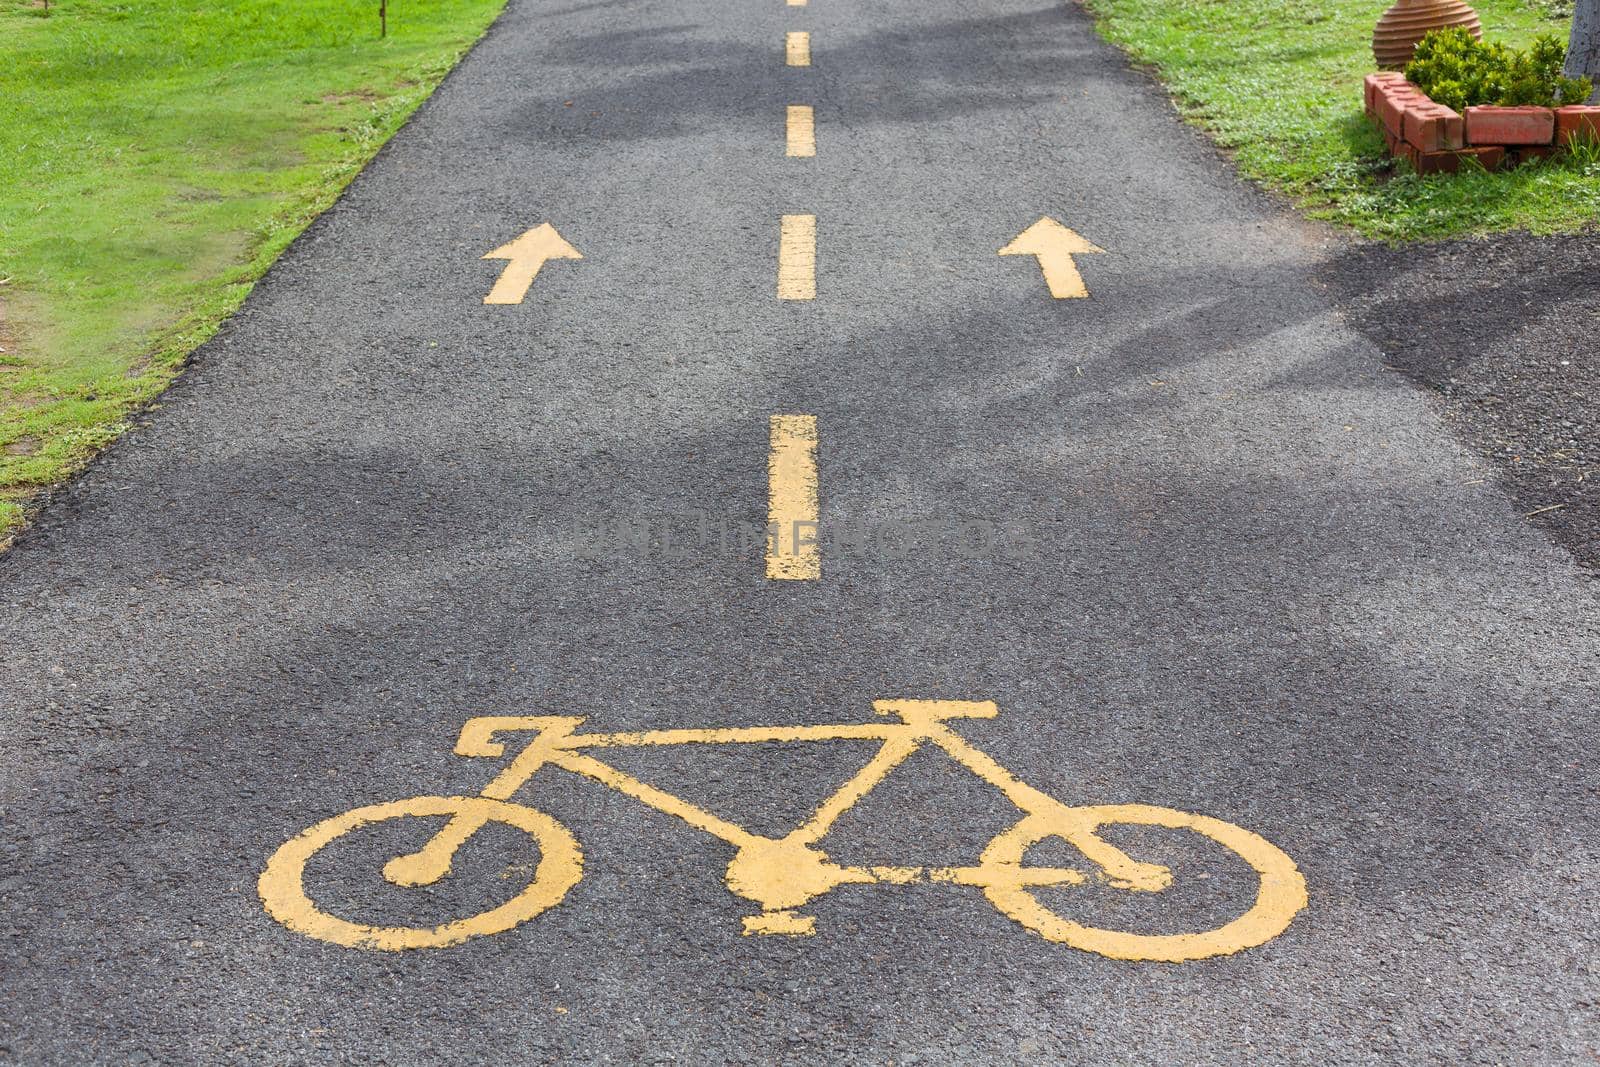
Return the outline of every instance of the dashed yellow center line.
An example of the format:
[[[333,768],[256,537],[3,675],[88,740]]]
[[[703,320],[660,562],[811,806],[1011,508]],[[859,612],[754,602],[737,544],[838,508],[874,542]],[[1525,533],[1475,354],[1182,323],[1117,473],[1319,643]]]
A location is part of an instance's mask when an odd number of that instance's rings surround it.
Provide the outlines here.
[[[806,6],[808,0],[787,0],[787,6],[802,7]]]
[[[816,296],[815,274],[816,252],[816,219],[814,215],[784,215],[781,221],[777,292],[778,298],[786,300],[811,300]]]
[[[786,62],[789,67],[809,67],[811,63],[810,33],[803,31],[791,31],[786,34]]]
[[[791,105],[787,107],[786,126],[787,157],[813,157],[815,153],[814,110],[812,106],[802,105]]]
[[[807,580],[821,578],[821,562],[818,541],[818,478],[816,457],[818,442],[817,418],[812,415],[789,414],[771,416],[769,423],[769,499],[766,577],[775,580]]]

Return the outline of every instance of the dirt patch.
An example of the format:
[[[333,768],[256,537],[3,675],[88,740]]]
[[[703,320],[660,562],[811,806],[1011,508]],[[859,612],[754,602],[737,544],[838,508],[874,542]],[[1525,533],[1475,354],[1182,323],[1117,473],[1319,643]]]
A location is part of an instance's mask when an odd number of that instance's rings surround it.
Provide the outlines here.
[[[13,410],[18,410],[38,408],[54,399],[47,394],[36,391],[28,391],[4,398],[5,406]]]
[[[8,456],[30,456],[36,453],[41,446],[41,442],[37,437],[25,436],[0,447],[0,452]]]
[[[343,91],[325,94],[319,98],[322,103],[329,104],[338,104],[358,101],[368,103],[375,103],[383,99],[383,94],[367,88]]]
[[[1384,351],[1386,363],[1431,390],[1461,438],[1493,462],[1530,523],[1539,526],[1600,577],[1600,341],[1600,233],[1542,238],[1520,234],[1396,249],[1378,245],[1353,246],[1328,269],[1324,280],[1335,290],[1348,320]]]

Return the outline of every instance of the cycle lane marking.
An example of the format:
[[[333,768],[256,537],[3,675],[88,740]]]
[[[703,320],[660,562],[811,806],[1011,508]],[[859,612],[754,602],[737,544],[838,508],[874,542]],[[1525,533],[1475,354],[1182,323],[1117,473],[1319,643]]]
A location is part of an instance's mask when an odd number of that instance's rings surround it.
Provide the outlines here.
[[[808,105],[789,105],[786,110],[786,156],[791,157],[813,157],[815,153],[814,108]]]
[[[992,841],[979,866],[954,868],[891,866],[839,867],[815,846],[833,824],[904,761],[921,742],[887,738],[883,749],[798,829],[781,840],[766,839],[588,756],[566,750],[543,761],[637,799],[739,849],[725,879],[730,891],[762,904],[764,913],[744,919],[745,934],[814,935],[816,918],[795,914],[792,909],[840,885],[951,882],[984,888],[1002,912],[1044,937],[1115,958],[1182,961],[1249,946],[1218,947],[1214,933],[1163,938],[1086,929],[1050,913],[1024,891],[1030,886],[1080,884],[1087,880],[1078,870],[1021,867],[1024,852],[1046,836],[1068,836],[1105,875],[1130,862],[1115,849],[1083,833],[1084,819],[1066,823],[1038,816],[1036,810],[1061,807],[969,744],[953,736],[939,743],[950,756],[1022,807],[1024,820]],[[788,533],[767,545],[767,577],[788,579],[820,578],[816,416],[775,414],[769,421],[769,529]],[[332,836],[397,815],[451,816],[429,847],[446,858],[491,821],[504,821],[545,843],[545,835],[571,835],[557,822],[508,800],[528,779],[487,787],[480,798],[420,798],[359,809],[313,827],[303,838],[327,826]],[[573,840],[571,856],[547,849],[533,887],[493,912],[426,931],[345,925],[361,932],[355,945],[384,948],[442,947],[479,934],[501,932],[532,915],[513,916],[526,898],[544,901],[537,910],[554,907],[582,874],[582,862]],[[999,255],[1035,255],[1054,298],[1088,296],[1071,255],[1103,251],[1047,217],[1000,250]],[[583,258],[547,224],[483,257],[511,260],[485,303],[520,303],[547,258]],[[687,730],[605,736],[580,746],[807,741],[845,737],[850,727],[777,727],[752,737],[737,729]],[[786,299],[815,298],[815,215],[785,215],[780,228],[779,297]],[[1123,805],[1076,809],[1119,814],[1128,821],[1175,827],[1218,826],[1201,832],[1220,841],[1219,832],[1232,832],[1243,845],[1231,847],[1266,876],[1266,869],[1245,850],[1269,843],[1229,824],[1168,809]],[[811,107],[790,106],[786,113],[787,155],[814,155],[814,113]],[[785,58],[790,66],[810,66],[809,33],[789,33]],[[1137,955],[1116,938],[1142,943],[1169,941],[1168,955]],[[545,230],[567,251],[550,250],[520,243]],[[544,859],[553,863],[558,888],[532,892],[545,882]],[[885,701],[877,705],[943,705],[963,702]],[[795,152],[797,126],[802,124],[807,151]],[[1279,904],[1292,897],[1277,886],[1271,895]],[[380,944],[393,931],[402,931],[397,943]],[[1002,908],[995,894],[1009,894],[1011,905]],[[396,885],[426,884],[387,876]],[[462,801],[460,812],[437,802]],[[1243,919],[1226,927],[1237,935]],[[1080,942],[1101,936],[1094,948]],[[1250,944],[1276,937],[1281,928]],[[1258,933],[1261,922],[1244,924]],[[308,921],[326,920],[319,911]]]
[[[816,217],[812,215],[785,215],[781,217],[777,285],[777,297],[786,300],[813,300],[816,294],[815,272],[816,262]]]
[[[1101,254],[1105,251],[1047,215],[1032,224],[998,252],[999,256],[1028,255],[1036,257],[1052,297],[1058,299],[1085,298],[1090,295],[1072,256],[1080,254]]]
[[[786,34],[785,45],[786,65],[793,67],[809,67],[811,63],[811,50],[810,33],[806,31],[791,31]]]
[[[762,913],[744,918],[745,934],[813,935],[817,921],[797,909],[845,885],[905,886],[933,882],[977,887],[1001,913],[1046,940],[1115,959],[1180,962],[1230,954],[1263,944],[1280,935],[1307,904],[1304,879],[1290,856],[1250,830],[1204,815],[1142,804],[1069,805],[1029,786],[950,725],[955,720],[995,718],[1000,711],[993,701],[897,699],[873,701],[876,723],[839,723],[582,734],[582,716],[489,716],[467,720],[453,751],[462,757],[503,758],[511,736],[532,734],[477,796],[423,796],[360,807],[321,821],[287,841],[271,856],[257,884],[265,912],[285,926],[307,936],[351,947],[390,950],[449,947],[473,937],[502,933],[560,904],[584,872],[582,849],[568,828],[535,807],[511,801],[544,768],[559,768],[636,799],[734,847],[723,878],[730,892],[760,906]],[[436,926],[377,926],[351,922],[319,908],[305,890],[307,863],[321,850],[352,831],[394,819],[442,819],[446,822],[419,851],[390,859],[382,868],[383,878],[402,888],[432,885],[449,875],[456,851],[492,822],[522,830],[538,846],[540,858],[531,883],[509,900],[484,912]],[[846,739],[881,740],[880,750],[794,830],[782,837],[766,837],[639,779],[584,750],[649,746],[805,743]],[[972,866],[838,865],[818,844],[841,815],[855,806],[912,754],[923,747],[938,747],[958,765],[999,790],[1019,809],[1019,821],[992,839]],[[1111,888],[1157,894],[1173,883],[1173,868],[1139,861],[1099,836],[1102,826],[1150,826],[1191,831],[1221,845],[1259,874],[1253,903],[1233,920],[1197,933],[1151,934],[1082,926],[1062,916],[1032,890],[1087,884],[1091,878]],[[1026,866],[1026,854],[1036,844],[1058,837],[1082,856],[1085,867]]]
[[[524,233],[515,239],[483,255],[482,259],[502,259],[509,260],[483,302],[495,305],[520,304],[545,263],[551,259],[582,259],[583,255],[563,238],[550,223],[546,222]]]
[[[819,481],[817,468],[818,428],[816,416],[799,414],[771,415],[769,422],[768,488],[769,494],[766,578],[776,580],[815,580],[821,576],[818,516]]]

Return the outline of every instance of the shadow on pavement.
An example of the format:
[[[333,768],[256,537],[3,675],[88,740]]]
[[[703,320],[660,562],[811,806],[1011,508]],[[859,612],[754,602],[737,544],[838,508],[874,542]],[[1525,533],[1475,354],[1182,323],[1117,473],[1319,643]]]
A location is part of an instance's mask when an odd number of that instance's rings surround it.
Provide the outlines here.
[[[1551,237],[1514,234],[1394,249],[1383,245],[1354,245],[1333,258],[1320,273],[1348,321],[1382,350],[1386,364],[1432,391],[1453,429],[1474,449],[1491,460],[1528,520],[1552,536],[1592,571],[1600,570],[1600,297],[1600,237],[1592,234]]]

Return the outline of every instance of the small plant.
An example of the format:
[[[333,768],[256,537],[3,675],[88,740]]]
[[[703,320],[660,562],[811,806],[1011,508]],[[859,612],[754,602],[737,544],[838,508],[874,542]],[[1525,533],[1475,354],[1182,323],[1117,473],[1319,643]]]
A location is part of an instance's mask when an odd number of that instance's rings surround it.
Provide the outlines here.
[[[1600,139],[1590,134],[1583,134],[1572,138],[1567,144],[1566,161],[1571,168],[1589,177],[1600,177]]]
[[[1526,52],[1502,44],[1481,42],[1460,27],[1431,31],[1418,44],[1404,76],[1435,101],[1458,111],[1473,105],[1517,106],[1522,105],[1555,106],[1583,103],[1594,87],[1590,78],[1567,78],[1561,74],[1566,49],[1554,35],[1540,35]]]

